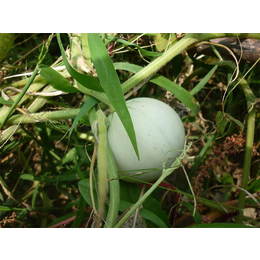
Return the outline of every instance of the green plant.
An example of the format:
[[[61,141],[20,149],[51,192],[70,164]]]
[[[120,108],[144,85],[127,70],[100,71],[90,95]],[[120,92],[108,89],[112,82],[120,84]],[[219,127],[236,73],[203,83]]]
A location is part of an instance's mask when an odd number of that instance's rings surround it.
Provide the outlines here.
[[[164,227],[203,227],[224,227],[220,222],[224,219],[226,227],[259,226],[259,220],[259,138],[259,97],[257,60],[254,65],[241,64],[232,56],[232,60],[224,61],[218,48],[228,48],[220,45],[213,45],[209,40],[221,37],[260,38],[260,34],[188,34],[179,36],[174,34],[139,35],[135,34],[83,34],[31,35],[24,42],[23,49],[15,44],[11,54],[13,63],[27,59],[33,71],[29,78],[17,81],[4,75],[1,86],[0,111],[0,154],[1,158],[0,225],[4,227],[14,226],[51,227],[63,226],[72,227],[127,227],[131,226]],[[153,183],[142,180],[137,184],[123,182],[118,174],[113,154],[107,141],[108,115],[116,111],[125,129],[138,159],[139,153],[134,126],[125,100],[135,97],[151,97],[163,101],[172,106],[181,116],[187,132],[187,145],[175,162],[168,168],[163,169],[162,175]],[[213,56],[195,57],[190,51],[194,45],[205,43],[211,44]],[[12,67],[4,73],[13,76],[27,68]],[[255,209],[257,217],[250,217],[244,214],[246,208]],[[27,44],[35,41],[35,53],[29,52]],[[57,56],[53,61],[50,53],[56,47]],[[8,57],[2,62],[9,63]],[[43,36],[43,44],[38,43]],[[38,52],[39,44],[43,48]],[[62,60],[58,58],[61,52]]]

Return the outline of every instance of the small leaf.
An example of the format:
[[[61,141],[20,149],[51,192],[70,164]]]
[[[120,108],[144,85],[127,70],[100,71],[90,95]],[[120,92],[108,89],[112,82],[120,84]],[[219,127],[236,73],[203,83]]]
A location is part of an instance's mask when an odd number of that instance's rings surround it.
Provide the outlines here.
[[[104,91],[96,78],[90,75],[86,74],[82,74],[73,69],[69,63],[66,56],[64,48],[63,48],[60,36],[60,34],[57,34],[58,43],[60,48],[63,59],[63,61],[67,70],[71,76],[83,86],[89,89],[97,91],[102,92]]]
[[[75,88],[72,84],[59,73],[50,67],[42,64],[40,66],[41,69],[40,72],[41,77],[49,84],[54,88],[61,91],[68,93],[75,93],[79,92],[79,90]]]
[[[158,57],[162,55],[163,54],[151,51],[147,51],[142,48],[139,46],[135,44],[134,44],[122,39],[117,39],[117,42],[124,44],[122,45],[131,46],[137,48],[144,56],[153,57]]]
[[[130,139],[136,154],[139,159],[139,156],[135,133],[134,128],[131,117],[128,110],[126,106],[126,102],[124,96],[120,82],[112,62],[110,57],[101,39],[98,34],[94,33],[90,33],[88,36],[89,48],[91,55],[92,60],[98,76],[102,86],[113,107],[118,115]]]
[[[221,111],[218,111],[217,115],[216,116],[216,126],[219,134],[222,135],[224,132],[228,123],[228,121]]]
[[[216,64],[207,74],[190,92],[190,94],[194,96],[196,94],[203,88],[212,76],[218,67],[218,64]]]
[[[14,102],[10,100],[6,100],[2,97],[0,97],[0,104],[7,105],[12,105],[13,103]]]
[[[260,190],[260,179],[258,179],[252,183],[248,188],[248,192],[253,193],[259,192]]]
[[[89,204],[92,208],[93,206],[91,198],[90,187],[89,179],[85,179],[80,181],[79,180],[78,187],[80,192],[84,199],[87,202],[88,206]],[[94,198],[95,206],[97,209],[98,205],[98,201],[96,191],[94,190]],[[94,189],[94,185],[93,188]]]
[[[241,122],[230,115],[229,114],[225,114],[229,119],[243,129],[244,129],[244,126]]]
[[[173,33],[157,33],[155,37],[154,38],[156,49],[160,52],[164,51],[165,50],[167,46],[171,46],[174,41],[175,39],[176,41],[176,35]]]
[[[195,212],[194,218],[195,224],[202,224],[202,220],[200,215],[196,209]],[[189,210],[192,215],[193,213],[194,207],[195,206],[190,204],[190,203],[185,202],[181,203]]]
[[[80,110],[80,111],[74,120],[69,132],[69,136],[71,136],[72,133],[79,120],[85,115],[86,115],[91,108],[98,103],[98,100],[93,97],[89,96],[88,98]]]
[[[48,227],[54,226],[55,224],[59,224],[59,223],[71,218],[75,216],[75,214],[77,213],[73,212],[62,216],[58,218],[57,218],[49,224],[48,223]]]

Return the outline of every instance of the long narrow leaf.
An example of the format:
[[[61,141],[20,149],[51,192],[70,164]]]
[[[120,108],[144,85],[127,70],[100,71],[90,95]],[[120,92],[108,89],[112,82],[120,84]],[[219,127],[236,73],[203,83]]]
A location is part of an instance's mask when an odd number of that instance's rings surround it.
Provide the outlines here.
[[[61,41],[60,34],[57,34],[58,43],[60,48],[63,60],[66,68],[70,75],[76,80],[83,86],[89,89],[97,91],[102,92],[104,91],[96,78],[90,75],[84,74],[82,74],[78,72],[72,68],[68,61]]]
[[[200,109],[197,101],[188,91],[177,84],[166,78],[158,74],[156,74],[149,80],[152,82],[166,89],[176,96],[176,98],[180,100],[185,106],[189,108],[194,115],[196,115]],[[142,68],[143,67],[134,64],[126,63],[114,63],[114,68],[119,69],[130,71],[130,72],[135,73],[139,72]]]
[[[124,45],[134,47],[138,49],[144,56],[157,57],[161,56],[163,54],[161,53],[151,51],[147,51],[143,49],[139,46],[135,44],[134,44],[122,39],[117,39],[117,42],[122,43]]]
[[[75,88],[72,84],[59,73],[50,67],[46,65],[41,64],[40,67],[40,74],[43,79],[49,84],[56,89],[64,92],[71,93],[75,93],[79,92],[79,90]]]
[[[131,141],[136,154],[139,159],[139,156],[134,128],[131,117],[127,108],[122,89],[120,82],[112,62],[110,57],[99,35],[100,34],[90,33],[88,36],[89,46],[91,57],[102,87],[119,117]]]
[[[231,223],[207,223],[205,224],[198,224],[191,226],[187,227],[190,228],[223,228],[221,229],[226,228],[253,228],[252,226],[248,226],[243,224]]]
[[[86,115],[91,108],[98,103],[98,100],[90,96],[88,98],[80,110],[80,111],[74,120],[69,132],[69,136],[71,136],[71,134],[73,131],[79,120],[85,115]]]
[[[207,74],[190,92],[190,94],[194,96],[197,93],[203,88],[212,76],[218,67],[218,64],[216,64]]]

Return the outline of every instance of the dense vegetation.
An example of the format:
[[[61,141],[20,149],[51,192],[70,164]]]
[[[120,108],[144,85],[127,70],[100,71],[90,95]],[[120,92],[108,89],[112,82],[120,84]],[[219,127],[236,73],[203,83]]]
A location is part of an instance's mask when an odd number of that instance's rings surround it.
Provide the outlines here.
[[[260,111],[259,64],[260,50],[258,53],[260,34],[99,34],[0,34],[0,90],[0,227],[153,227],[157,228],[210,227],[260,227]],[[136,97],[150,97],[163,101],[175,109],[182,119],[186,133],[186,146],[179,159],[174,164],[171,171],[164,171],[160,182],[149,183],[141,182],[137,184],[126,182],[117,170],[110,149],[99,141],[101,125],[109,113],[116,111],[121,117],[137,154],[138,150],[131,121],[127,114],[124,96],[127,100]],[[101,167],[107,176],[106,186],[102,186]]]

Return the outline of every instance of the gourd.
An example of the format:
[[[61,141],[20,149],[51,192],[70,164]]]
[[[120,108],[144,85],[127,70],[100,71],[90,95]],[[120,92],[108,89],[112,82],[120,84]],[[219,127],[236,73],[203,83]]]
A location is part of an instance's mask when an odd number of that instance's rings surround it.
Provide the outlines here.
[[[140,159],[139,161],[130,140],[116,112],[109,115],[108,142],[111,148],[116,164],[119,176],[123,176],[122,180],[133,182],[137,182],[140,180],[150,182],[159,178],[162,173],[163,167],[169,167],[181,153],[185,144],[185,130],[181,119],[175,111],[175,110],[163,102],[156,99],[148,98],[134,98],[126,102],[134,126]]]

